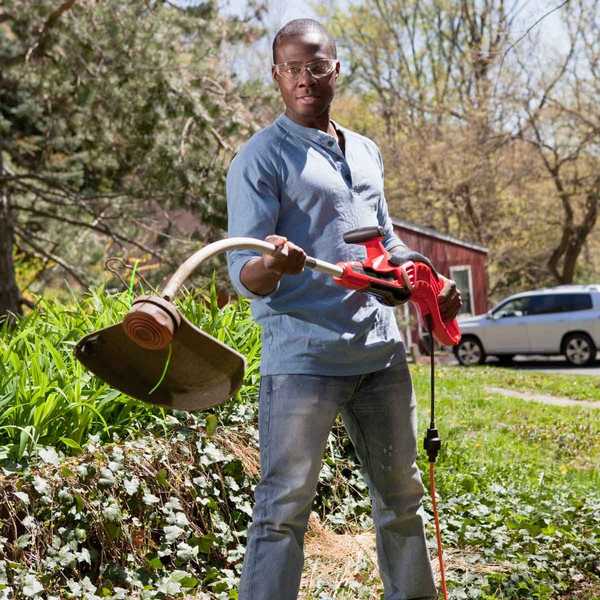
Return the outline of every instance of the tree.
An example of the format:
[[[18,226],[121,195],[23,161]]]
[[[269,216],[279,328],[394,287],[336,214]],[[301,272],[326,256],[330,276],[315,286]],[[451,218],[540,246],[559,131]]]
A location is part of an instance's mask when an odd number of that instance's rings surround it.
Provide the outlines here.
[[[600,201],[600,111],[597,100],[600,92],[600,2],[596,0],[578,0],[564,10],[570,26],[570,42],[569,49],[556,71],[541,70],[541,77],[529,76],[518,99],[523,113],[519,136],[534,148],[552,183],[554,196],[563,211],[557,235],[553,236],[553,244],[546,261],[547,267],[557,283],[565,284],[574,282],[579,257],[590,235],[596,226]]]
[[[42,1],[32,4],[24,0],[6,0],[0,14],[0,184],[3,223],[0,229],[0,316],[17,308],[12,259],[13,242],[23,255],[66,270],[72,279],[85,285],[90,281],[90,269],[104,254],[102,238],[123,252],[135,248],[139,253],[173,265],[182,253],[190,253],[191,241],[178,239],[172,209],[192,211],[203,223],[202,235],[213,236],[225,225],[224,174],[238,136],[244,136],[254,127],[252,107],[260,98],[242,100],[240,87],[221,61],[220,51],[225,43],[251,42],[261,31],[249,21],[221,16],[214,1],[183,7],[166,1],[96,2],[89,0]]]
[[[381,140],[389,173],[395,174],[388,182],[388,201],[396,212],[425,214],[428,224],[458,235],[465,235],[484,244],[488,243],[493,226],[493,216],[498,206],[491,164],[493,155],[506,141],[497,135],[505,116],[494,101],[494,77],[498,71],[496,59],[505,48],[514,17],[506,8],[503,0],[462,0],[451,2],[435,0],[394,0],[390,2],[368,0],[332,15],[332,25],[348,51],[347,55],[356,89],[369,93],[385,125],[385,137]]]
[[[377,114],[380,125],[373,130],[385,156],[388,201],[393,214],[490,247],[492,290],[499,293],[536,285],[573,281],[577,259],[595,224],[593,127],[574,118],[591,108],[564,101],[583,97],[582,72],[589,73],[586,95],[588,106],[593,102],[592,67],[597,57],[591,45],[599,38],[593,24],[598,18],[597,0],[579,0],[566,5],[561,15],[571,26],[571,43],[565,51],[553,53],[534,32],[523,38],[522,12],[528,2],[520,0],[367,0],[325,12],[342,46],[342,55],[350,67],[351,94],[370,107],[370,123]],[[569,192],[561,193],[552,170],[557,168]],[[551,148],[559,139],[562,146],[555,163]],[[587,45],[587,68],[574,58],[585,53],[583,46]],[[351,124],[360,128],[360,116],[350,109]],[[566,141],[579,147],[577,156],[568,154]]]

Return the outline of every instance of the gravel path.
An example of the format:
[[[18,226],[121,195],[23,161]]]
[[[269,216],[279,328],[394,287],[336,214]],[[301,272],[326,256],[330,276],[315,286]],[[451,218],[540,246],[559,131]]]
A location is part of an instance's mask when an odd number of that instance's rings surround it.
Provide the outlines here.
[[[569,398],[535,393],[533,392],[522,392],[494,386],[486,386],[485,391],[489,393],[494,393],[509,397],[516,398],[528,401],[540,402],[548,405],[561,406],[573,406],[600,409],[600,401],[574,400]]]

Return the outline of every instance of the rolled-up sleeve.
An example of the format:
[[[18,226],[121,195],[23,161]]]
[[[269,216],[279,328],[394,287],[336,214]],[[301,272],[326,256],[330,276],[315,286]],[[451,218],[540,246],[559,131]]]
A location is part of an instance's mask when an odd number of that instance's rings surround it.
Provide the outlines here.
[[[267,236],[275,233],[280,207],[278,177],[273,163],[267,156],[261,156],[252,148],[246,147],[232,160],[227,177],[226,186],[228,217],[228,237],[249,237],[262,240]],[[228,253],[227,258],[229,275],[232,283],[238,293],[250,299],[256,299],[265,297],[254,293],[242,284],[240,274],[245,264],[254,257],[261,255],[257,252],[248,250],[235,250]]]
[[[380,196],[377,209],[378,221],[384,230],[384,247],[389,251],[397,247],[406,248],[406,244],[400,239],[394,231],[393,224],[389,213],[387,203],[383,191]],[[377,149],[377,153],[379,165],[380,165],[382,182],[384,180],[384,167],[382,158],[378,148]]]

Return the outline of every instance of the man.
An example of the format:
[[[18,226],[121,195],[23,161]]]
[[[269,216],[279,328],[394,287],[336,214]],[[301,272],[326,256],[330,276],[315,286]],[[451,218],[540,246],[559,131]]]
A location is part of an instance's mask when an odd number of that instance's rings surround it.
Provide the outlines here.
[[[239,292],[252,300],[253,315],[262,328],[261,384],[259,398],[259,429],[262,478],[254,493],[256,500],[239,590],[239,600],[296,600],[303,566],[303,541],[327,437],[339,411],[359,456],[372,499],[379,565],[387,600],[435,598],[435,590],[420,511],[423,488],[416,464],[416,428],[415,403],[404,349],[391,308],[380,305],[375,298],[339,287],[328,276],[303,269],[306,253],[330,262],[364,259],[364,247],[343,242],[344,231],[381,224],[385,231],[385,247],[403,261],[428,259],[409,251],[393,232],[383,193],[383,164],[374,142],[342,127],[330,120],[330,109],[340,68],[333,39],[318,22],[304,18],[287,23],[274,38],[272,74],[286,107],[285,114],[250,139],[233,161],[227,179],[229,235],[267,239],[278,247],[273,257],[240,250],[228,256],[230,277]],[[455,317],[462,303],[453,283],[448,279],[439,304],[446,319]]]

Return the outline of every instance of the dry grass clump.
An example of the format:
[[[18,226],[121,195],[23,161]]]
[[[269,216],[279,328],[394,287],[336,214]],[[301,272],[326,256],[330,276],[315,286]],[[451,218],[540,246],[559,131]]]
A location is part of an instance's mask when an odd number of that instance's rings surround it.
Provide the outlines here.
[[[336,533],[326,527],[319,519],[316,513],[312,513],[309,521],[309,525],[305,540],[305,553],[306,561],[300,598],[304,600],[312,600],[317,598],[314,591],[326,589],[328,596],[340,600],[378,600],[382,597],[383,591],[378,572],[374,531]],[[484,574],[496,572],[510,572],[511,564],[507,562],[481,563],[480,554],[473,549],[444,549],[446,572],[456,571],[473,574]],[[432,565],[435,578],[439,585],[440,574],[437,554],[432,554]]]

